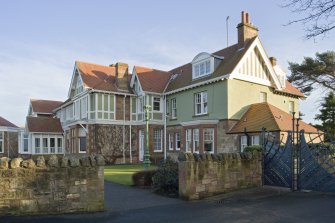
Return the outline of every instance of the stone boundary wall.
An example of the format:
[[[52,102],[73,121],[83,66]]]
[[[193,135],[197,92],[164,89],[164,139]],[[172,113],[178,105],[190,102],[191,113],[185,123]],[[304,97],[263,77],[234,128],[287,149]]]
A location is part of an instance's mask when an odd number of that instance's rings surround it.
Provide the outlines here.
[[[211,154],[203,154],[181,153],[178,158],[179,162],[178,166],[179,168],[179,196],[184,199],[189,200],[193,200],[200,199],[218,194],[245,188],[262,186],[262,157],[261,153],[256,152],[254,153],[233,153]]]
[[[0,158],[0,215],[28,215],[57,214],[79,212],[92,212],[104,210],[104,158],[100,155],[83,157],[79,158],[74,156],[64,156],[59,158],[55,155],[51,155],[47,161],[43,156],[38,156],[36,160],[30,159],[24,160],[21,158],[15,158],[11,160],[7,158]]]

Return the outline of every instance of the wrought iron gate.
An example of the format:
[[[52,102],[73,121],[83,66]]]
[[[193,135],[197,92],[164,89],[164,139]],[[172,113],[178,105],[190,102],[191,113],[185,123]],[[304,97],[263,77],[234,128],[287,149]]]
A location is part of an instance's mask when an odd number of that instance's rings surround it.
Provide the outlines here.
[[[307,142],[306,137],[309,136],[303,132],[305,131],[293,132],[288,132],[286,143],[269,138],[267,133],[263,133],[263,162],[264,176],[263,181],[265,185],[280,186],[290,188],[294,191],[297,190],[308,190],[330,192],[335,192],[335,151],[333,145],[324,143],[321,135],[312,138],[310,134]]]

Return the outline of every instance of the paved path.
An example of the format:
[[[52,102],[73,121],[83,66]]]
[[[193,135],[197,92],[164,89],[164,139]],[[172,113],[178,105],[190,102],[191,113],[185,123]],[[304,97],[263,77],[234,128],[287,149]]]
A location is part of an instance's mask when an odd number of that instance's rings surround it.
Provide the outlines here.
[[[150,191],[126,187],[109,183],[106,183],[106,212],[90,214],[34,217],[8,217],[0,218],[0,223],[11,222],[33,222],[60,223],[74,222],[87,223],[92,222],[96,223],[105,222],[143,222],[147,223],[166,222],[239,222],[255,222],[259,223],[266,222],[283,222],[287,223],[294,222],[316,222],[320,223],[335,222],[335,194],[311,193],[291,193],[271,188],[254,189],[217,196],[205,200],[188,202],[162,197],[151,193]],[[115,198],[117,202],[113,202]]]

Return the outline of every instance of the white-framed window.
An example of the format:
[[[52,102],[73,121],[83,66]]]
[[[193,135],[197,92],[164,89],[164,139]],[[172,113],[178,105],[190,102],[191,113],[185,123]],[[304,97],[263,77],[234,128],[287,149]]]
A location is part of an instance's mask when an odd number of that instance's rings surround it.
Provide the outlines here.
[[[199,63],[193,65],[193,79],[194,79],[210,74],[211,70],[210,69],[210,59],[204,61],[202,61]]]
[[[191,140],[192,134],[192,130],[190,129],[186,129],[186,133],[185,135],[186,139],[185,142],[186,140],[185,151],[187,152],[191,152],[191,142],[192,138]]]
[[[207,107],[207,92],[200,92],[195,94],[195,115],[200,115],[207,114],[208,110]]]
[[[80,92],[84,92],[83,91],[84,87],[83,89],[83,84],[81,79],[78,73],[77,79],[75,93],[76,95],[82,93]]]
[[[263,102],[267,102],[267,93],[265,92],[260,92],[260,102],[262,103]]]
[[[207,152],[213,153],[214,151],[214,128],[205,128],[204,131],[204,151]]]
[[[40,154],[41,152],[41,143],[40,138],[35,138],[34,143],[35,150],[35,154]]]
[[[154,97],[153,100],[153,111],[161,111],[161,98],[159,97]]]
[[[290,114],[292,114],[294,111],[294,102],[293,101],[289,101],[289,105],[288,103],[289,108],[288,109]]]
[[[1,132],[0,130],[0,153],[4,153],[4,132]]]
[[[43,153],[45,154],[49,153],[49,142],[48,137],[43,137],[42,139],[42,143]]]
[[[244,136],[241,136],[240,141],[240,146],[241,152],[243,152],[245,147],[247,146],[247,143],[248,139],[246,135],[242,135]]]
[[[87,98],[86,96],[82,98],[81,101],[81,118],[83,119],[87,118],[87,109],[88,105]]]
[[[56,154],[56,139],[54,138],[50,138],[50,153],[54,154],[55,152]]]
[[[153,147],[155,152],[161,152],[162,150],[162,129],[154,129],[153,140]]]
[[[181,144],[180,133],[175,133],[175,146],[176,150],[180,150],[181,146]]]
[[[29,151],[29,134],[25,133],[23,135],[23,152],[26,153]]]
[[[144,111],[144,106],[143,97],[139,97],[138,100],[138,111],[139,113],[143,113]]]
[[[96,98],[95,100],[97,103],[96,108],[97,106],[97,114],[96,118],[99,119],[105,120],[112,119],[112,120],[116,118],[114,117],[115,113],[115,97],[114,95],[104,94],[95,94]]]
[[[79,149],[79,153],[86,153],[87,149],[86,146],[87,148],[86,139],[86,132],[84,128],[80,128],[78,132],[79,141],[79,145],[77,146],[79,146],[78,151]]]
[[[63,139],[61,138],[57,138],[57,152],[59,153],[63,153]]]
[[[177,117],[177,105],[176,98],[172,98],[174,99],[171,99],[172,115],[172,119],[176,119]]]
[[[169,115],[170,113],[170,107],[169,102],[170,101],[166,100],[166,115]]]
[[[260,136],[258,135],[254,135],[251,137],[252,141],[252,145],[260,145]]]
[[[169,150],[172,151],[173,151],[173,146],[174,148],[173,143],[173,136],[170,132],[169,137],[169,141],[168,139],[169,146]]]
[[[73,112],[74,114],[73,109],[74,105],[72,104],[66,107],[66,121],[70,121],[73,120]]]
[[[195,153],[199,153],[199,129],[193,129],[193,152]]]
[[[76,100],[74,103],[74,108],[75,120],[79,120],[80,118],[80,106],[81,108],[80,104],[80,100]]]

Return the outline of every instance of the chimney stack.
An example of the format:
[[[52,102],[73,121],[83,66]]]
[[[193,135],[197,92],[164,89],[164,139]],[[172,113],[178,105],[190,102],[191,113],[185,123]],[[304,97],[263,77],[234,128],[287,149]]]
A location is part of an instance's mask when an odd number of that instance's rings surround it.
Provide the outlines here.
[[[238,33],[238,44],[239,48],[245,47],[244,46],[246,41],[255,37],[258,36],[258,28],[252,24],[250,22],[249,14],[246,12],[242,11],[241,14],[241,23],[237,25]]]
[[[272,66],[276,66],[277,64],[277,59],[274,57],[270,57],[269,59],[272,65]]]
[[[127,78],[128,74],[128,64],[120,62],[118,62],[118,64],[117,62],[115,66],[116,68],[116,75],[118,79],[125,78]]]

